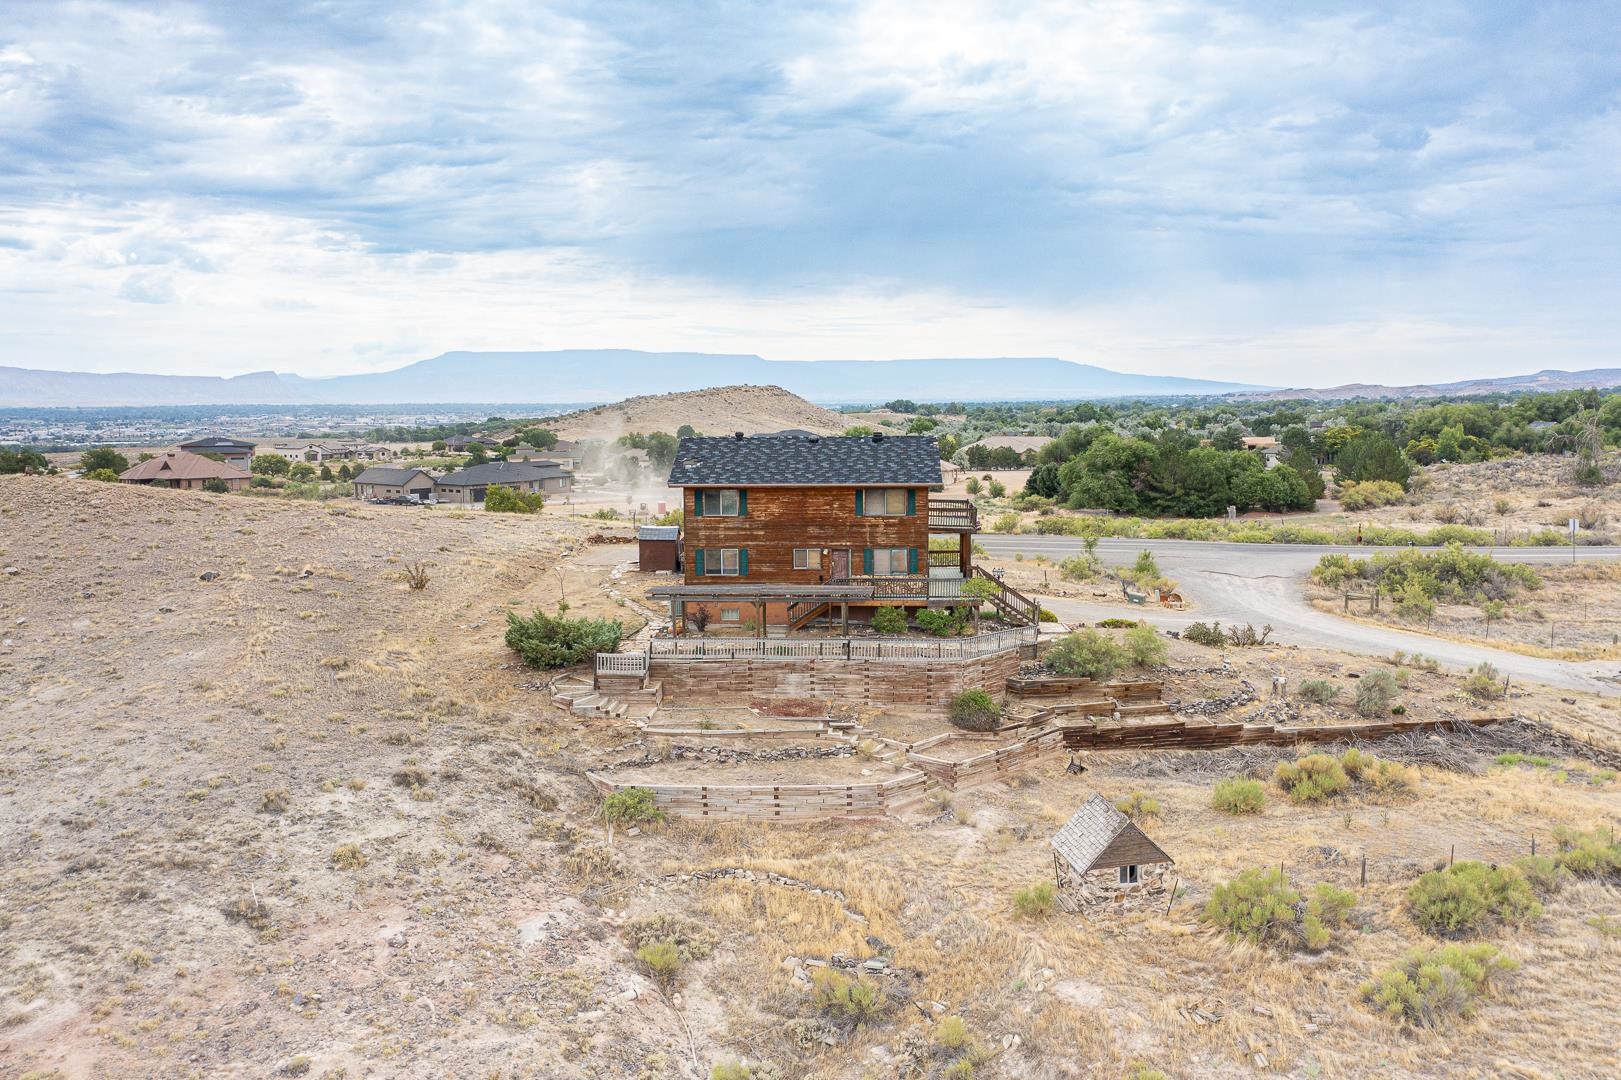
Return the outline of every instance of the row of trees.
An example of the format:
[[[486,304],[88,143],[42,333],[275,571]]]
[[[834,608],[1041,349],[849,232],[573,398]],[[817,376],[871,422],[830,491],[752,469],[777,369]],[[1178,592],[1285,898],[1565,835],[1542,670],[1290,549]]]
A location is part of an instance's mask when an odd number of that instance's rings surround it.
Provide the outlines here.
[[[1142,516],[1208,517],[1223,514],[1229,505],[1243,511],[1258,509],[1272,511],[1310,509],[1323,492],[1323,482],[1314,463],[1290,461],[1268,470],[1257,452],[1200,447],[1190,435],[1168,431],[1153,439],[1122,437],[1100,426],[1090,428],[1091,435],[1077,454],[1060,464],[1049,460],[1032,471],[1024,492],[1049,498],[1073,508],[1095,508]]]

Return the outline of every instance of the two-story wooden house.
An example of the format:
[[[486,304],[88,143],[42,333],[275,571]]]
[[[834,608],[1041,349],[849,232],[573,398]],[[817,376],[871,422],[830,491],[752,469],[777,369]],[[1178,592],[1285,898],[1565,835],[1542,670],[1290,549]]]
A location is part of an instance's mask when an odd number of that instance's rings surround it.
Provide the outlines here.
[[[962,602],[961,582],[978,571],[971,562],[971,539],[978,522],[972,503],[932,497],[942,480],[937,440],[931,436],[822,437],[813,435],[689,437],[680,441],[670,473],[669,485],[683,490],[682,585],[656,588],[650,595],[670,601],[673,619],[690,627],[700,621],[717,628],[750,626],[763,636],[768,628],[794,630],[814,622],[865,621],[879,606],[953,606]]]

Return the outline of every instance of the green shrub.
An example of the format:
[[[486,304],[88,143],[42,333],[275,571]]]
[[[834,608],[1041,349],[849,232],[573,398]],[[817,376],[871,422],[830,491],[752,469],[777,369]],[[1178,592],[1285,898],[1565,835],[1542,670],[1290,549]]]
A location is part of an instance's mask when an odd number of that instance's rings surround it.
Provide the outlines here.
[[[1312,951],[1320,951],[1332,944],[1335,933],[1342,929],[1356,902],[1355,894],[1327,883],[1320,883],[1314,887],[1301,917],[1300,930],[1305,947]]]
[[[1350,781],[1340,763],[1328,754],[1317,753],[1305,756],[1293,762],[1278,762],[1274,769],[1273,779],[1289,796],[1292,801],[1299,803],[1314,802],[1337,795],[1348,788]]]
[[[1126,658],[1124,650],[1110,638],[1093,630],[1086,629],[1069,634],[1054,645],[1043,659],[1052,670],[1064,675],[1088,677],[1101,680],[1109,678],[1124,665]]]
[[[84,479],[102,482],[118,482],[119,478],[119,474],[111,469],[105,468],[100,468],[87,471],[83,475]]]
[[[1492,978],[1498,974],[1513,971],[1518,965],[1489,944],[1450,944],[1426,950],[1422,949],[1409,953],[1402,963],[1385,971],[1362,987],[1362,997],[1381,1014],[1393,1020],[1425,1028],[1437,1027],[1451,1017],[1468,1013],[1476,997],[1488,991]]]
[[[929,608],[921,608],[916,613],[914,618],[919,628],[925,632],[938,637],[947,637],[960,635],[965,621],[953,611]]]
[[[877,1019],[888,1007],[888,1002],[881,988],[865,978],[853,979],[834,968],[818,968],[813,977],[813,1003],[818,1010],[853,1027],[858,1027]]]
[[[222,494],[228,494],[231,490],[228,483],[224,479],[217,477],[213,477],[204,481],[203,490],[211,493]]]
[[[1139,621],[1120,617],[1109,617],[1098,621],[1095,625],[1102,629],[1129,629],[1137,625]]]
[[[1062,578],[1073,581],[1087,581],[1096,577],[1101,571],[1101,566],[1095,557],[1088,555],[1077,555],[1063,559],[1059,565],[1059,573]]]
[[[1400,485],[1390,481],[1373,480],[1347,483],[1340,486],[1339,500],[1343,509],[1352,512],[1396,504],[1402,501],[1406,494]]]
[[[1507,689],[1497,669],[1489,662],[1483,661],[1469,669],[1464,688],[1468,694],[1478,700],[1495,700],[1503,698],[1506,694]]]
[[[1336,699],[1340,692],[1337,686],[1325,679],[1305,679],[1300,684],[1298,691],[1298,697],[1308,702],[1321,705],[1327,705]]]
[[[1032,919],[1046,918],[1052,914],[1056,905],[1056,887],[1050,882],[1041,882],[1026,888],[1021,888],[1014,893],[1013,904],[1015,913],[1019,918]]]
[[[1232,881],[1217,887],[1202,913],[1203,920],[1224,930],[1231,940],[1243,939],[1255,944],[1270,944],[1286,947],[1300,945],[1317,952],[1331,945],[1336,932],[1342,929],[1357,899],[1353,893],[1327,884],[1316,884],[1305,902],[1280,870],[1245,870]]]
[[[1539,916],[1541,909],[1524,874],[1513,866],[1494,867],[1477,861],[1462,861],[1447,868],[1423,874],[1408,890],[1407,901],[1412,918],[1421,929],[1438,936],[1460,936],[1480,931],[1495,923],[1519,926]]]
[[[499,484],[490,484],[487,489],[483,508],[489,512],[499,512],[529,514],[537,512],[544,507],[544,497],[540,492],[527,493]]]
[[[1514,859],[1512,865],[1522,873],[1533,890],[1539,896],[1549,896],[1561,890],[1570,874],[1555,858],[1540,854],[1520,856]]]
[[[1621,876],[1621,845],[1612,841],[1607,833],[1597,830],[1582,832],[1562,828],[1554,830],[1558,850],[1554,858],[1561,869],[1577,877],[1610,878]]]
[[[1115,808],[1129,818],[1134,820],[1147,817],[1159,817],[1161,807],[1158,801],[1140,792],[1134,792],[1130,796],[1116,801]]]
[[[904,634],[908,627],[907,619],[902,609],[897,607],[885,606],[877,609],[871,617],[870,624],[872,631],[883,634]]]
[[[969,1033],[966,1025],[960,1016],[952,1015],[942,1018],[936,1026],[934,1036],[935,1042],[947,1050],[954,1051],[962,1049],[969,1042]]]
[[[1403,588],[1397,599],[1395,610],[1399,617],[1413,621],[1427,620],[1435,615],[1436,606],[1435,601],[1425,594],[1424,590],[1418,582],[1410,581]]]
[[[1126,654],[1134,665],[1141,667],[1150,667],[1163,665],[1168,657],[1168,646],[1156,631],[1145,622],[1138,622],[1122,636]]]
[[[1301,898],[1281,870],[1244,870],[1234,881],[1216,887],[1202,914],[1203,920],[1224,930],[1231,940],[1243,939],[1253,943],[1288,942],[1293,939],[1297,905]]]
[[[1038,615],[1039,621],[1043,623],[1054,623],[1058,621],[1056,613],[1045,607],[1040,607]]]
[[[1377,670],[1364,675],[1358,683],[1356,694],[1356,708],[1358,713],[1364,717],[1370,718],[1388,715],[1392,703],[1398,692],[1398,686],[1392,673],[1384,670]]]
[[[952,724],[960,729],[973,732],[994,732],[1000,724],[1001,708],[987,691],[976,688],[964,691],[956,696],[951,703],[949,717]]]
[[[713,1066],[710,1076],[710,1080],[753,1080],[754,1076],[753,1072],[748,1066],[738,1063],[724,1063]]]
[[[637,949],[635,955],[649,975],[662,988],[667,990],[673,985],[680,972],[682,962],[676,943],[666,940],[645,944]]]
[[[600,652],[613,652],[617,650],[625,631],[619,620],[569,619],[560,613],[554,617],[538,610],[528,619],[509,611],[505,643],[529,666],[542,669],[562,667],[582,662]]]
[[[604,799],[600,811],[603,818],[610,823],[628,825],[662,821],[666,818],[664,812],[656,806],[654,794],[650,788],[633,786],[610,793]]]
[[[1265,787],[1260,781],[1248,778],[1235,777],[1217,781],[1214,787],[1212,801],[1214,808],[1230,814],[1257,814],[1263,810],[1266,802]]]
[[[1214,648],[1224,648],[1228,642],[1219,622],[1215,622],[1209,625],[1196,621],[1190,625],[1181,632],[1182,639],[1201,645]]]

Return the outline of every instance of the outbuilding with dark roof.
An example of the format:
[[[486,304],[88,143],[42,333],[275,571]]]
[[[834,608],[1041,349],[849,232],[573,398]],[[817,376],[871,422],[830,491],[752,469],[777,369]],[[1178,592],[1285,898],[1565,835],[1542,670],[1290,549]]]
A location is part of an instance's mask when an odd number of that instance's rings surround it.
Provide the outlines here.
[[[1122,899],[1128,892],[1162,890],[1165,872],[1174,861],[1127,816],[1100,795],[1094,794],[1051,839],[1060,902],[1069,910],[1076,910],[1100,901]]]

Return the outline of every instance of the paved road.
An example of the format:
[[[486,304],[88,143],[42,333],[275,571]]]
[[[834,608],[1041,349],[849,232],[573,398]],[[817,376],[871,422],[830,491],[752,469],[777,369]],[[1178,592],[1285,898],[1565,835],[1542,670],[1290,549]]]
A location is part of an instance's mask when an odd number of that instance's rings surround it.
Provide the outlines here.
[[[1339,551],[1359,556],[1398,549],[1337,546],[1101,539],[1096,554],[1109,565],[1129,565],[1143,549],[1151,550],[1164,573],[1175,580],[1195,605],[1189,613],[1145,608],[1141,616],[1154,625],[1177,630],[1196,620],[1274,626],[1274,640],[1384,657],[1399,649],[1424,653],[1451,667],[1464,667],[1486,659],[1513,678],[1621,697],[1621,663],[1614,661],[1570,662],[1538,658],[1345,620],[1313,608],[1303,597],[1303,581],[1322,554]],[[1018,553],[1058,560],[1085,550],[1081,539],[1068,537],[983,534],[976,538],[994,560]],[[1121,607],[1054,597],[1042,601],[1063,620],[1090,620],[1121,614]],[[1569,548],[1479,548],[1502,560],[1529,563],[1569,563]],[[1621,559],[1621,547],[1586,547],[1577,549],[1578,561]]]

